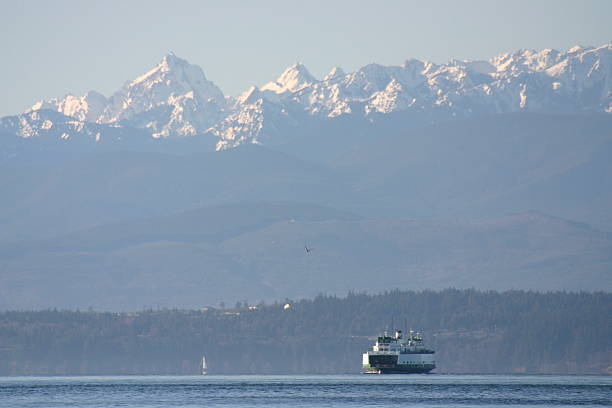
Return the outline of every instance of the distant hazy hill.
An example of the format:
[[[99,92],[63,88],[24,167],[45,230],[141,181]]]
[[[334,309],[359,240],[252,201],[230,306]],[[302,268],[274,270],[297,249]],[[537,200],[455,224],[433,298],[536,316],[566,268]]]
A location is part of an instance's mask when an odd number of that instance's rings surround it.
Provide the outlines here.
[[[325,128],[325,136],[340,142],[331,142],[325,155],[304,146],[304,139],[279,147],[284,153],[253,145],[216,153],[176,154],[111,150],[44,163],[6,164],[0,167],[0,224],[0,242],[55,235],[111,221],[160,215],[211,205],[235,202],[282,201],[314,203],[339,208],[370,217],[439,217],[443,218],[497,216],[512,212],[536,211],[589,223],[599,228],[612,230],[612,122],[612,116],[604,114],[565,115],[515,114],[459,120],[399,134],[361,134],[352,139],[339,128]]]
[[[612,231],[612,115],[606,114],[529,114],[522,113],[460,119],[400,133],[377,133],[367,125],[357,134],[345,133],[343,120],[333,121],[318,134],[312,132],[313,147],[302,137],[272,149],[252,144],[210,154],[176,148],[171,155],[162,146],[177,146],[169,139],[147,151],[104,149],[71,155],[40,154],[54,160],[9,161],[0,167],[0,308],[63,307],[139,308],[146,305],[193,306],[234,300],[311,296],[320,292],[343,293],[349,290],[383,290],[389,288],[458,287],[548,289],[611,289],[611,249],[608,231]],[[326,137],[331,138],[323,155],[316,145]],[[304,245],[313,246],[313,252],[305,254]]]
[[[335,169],[349,173],[354,176],[354,188],[377,204],[375,208],[398,215],[410,215],[434,217],[499,215],[510,212],[535,210],[567,218],[585,221],[612,231],[612,119],[612,115],[544,114],[507,114],[452,121],[400,134],[385,135],[384,139],[369,141],[342,154],[331,163]]]
[[[115,220],[153,216],[222,203],[265,201],[315,202],[325,204],[336,204],[354,201],[358,195],[350,190],[346,182],[331,169],[297,160],[293,157],[256,146],[245,146],[231,151],[188,156],[183,156],[146,152],[113,151],[57,163],[34,165],[7,165],[0,168],[0,187],[3,197],[0,203],[0,242],[54,235]]]
[[[612,267],[612,236],[579,224],[534,213],[519,214],[485,221],[459,222],[407,219],[363,219],[345,212],[318,206],[287,203],[259,203],[208,207],[175,215],[109,224],[49,239],[3,245],[0,254],[0,309],[45,308],[49,307],[130,310],[159,305],[166,307],[197,307],[241,300],[309,297],[321,292],[377,291],[393,288],[425,289],[446,287],[551,290],[610,290],[610,271]]]

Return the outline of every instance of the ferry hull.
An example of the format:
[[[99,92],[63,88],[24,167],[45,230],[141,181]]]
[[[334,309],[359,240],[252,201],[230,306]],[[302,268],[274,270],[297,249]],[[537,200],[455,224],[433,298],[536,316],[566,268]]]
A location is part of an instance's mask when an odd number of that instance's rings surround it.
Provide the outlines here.
[[[434,369],[436,365],[398,365],[394,366],[363,366],[363,374],[421,374],[428,373]]]

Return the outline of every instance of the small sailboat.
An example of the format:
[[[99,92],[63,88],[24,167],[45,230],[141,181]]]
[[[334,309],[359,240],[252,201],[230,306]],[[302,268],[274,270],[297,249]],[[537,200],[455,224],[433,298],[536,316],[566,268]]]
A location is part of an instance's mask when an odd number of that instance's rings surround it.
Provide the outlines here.
[[[201,373],[202,375],[206,375],[208,372],[208,370],[205,356],[202,357],[201,368]]]

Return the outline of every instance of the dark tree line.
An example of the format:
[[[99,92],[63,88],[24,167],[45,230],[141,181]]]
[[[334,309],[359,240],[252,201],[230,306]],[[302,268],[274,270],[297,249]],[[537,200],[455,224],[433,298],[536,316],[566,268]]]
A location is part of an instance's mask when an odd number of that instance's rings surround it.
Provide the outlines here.
[[[242,301],[231,309],[183,310],[150,310],[126,313],[83,311],[0,311],[0,375],[111,374],[197,374],[201,355],[206,355],[211,373],[359,373],[362,352],[371,344],[372,338],[385,329],[410,328],[422,332],[427,344],[436,350],[437,372],[492,373],[608,373],[612,366],[612,293],[542,293],[519,291],[503,292],[449,289],[442,291],[392,291],[374,295],[352,293],[345,297],[321,295],[312,300],[286,301],[253,307]]]

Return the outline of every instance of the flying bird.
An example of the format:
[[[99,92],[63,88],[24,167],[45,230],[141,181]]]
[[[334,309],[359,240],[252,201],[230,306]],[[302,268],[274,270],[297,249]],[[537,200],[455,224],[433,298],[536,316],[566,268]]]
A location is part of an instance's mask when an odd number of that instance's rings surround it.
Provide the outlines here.
[[[306,253],[310,253],[312,250],[312,248],[309,248],[309,247],[305,245],[305,247]]]

